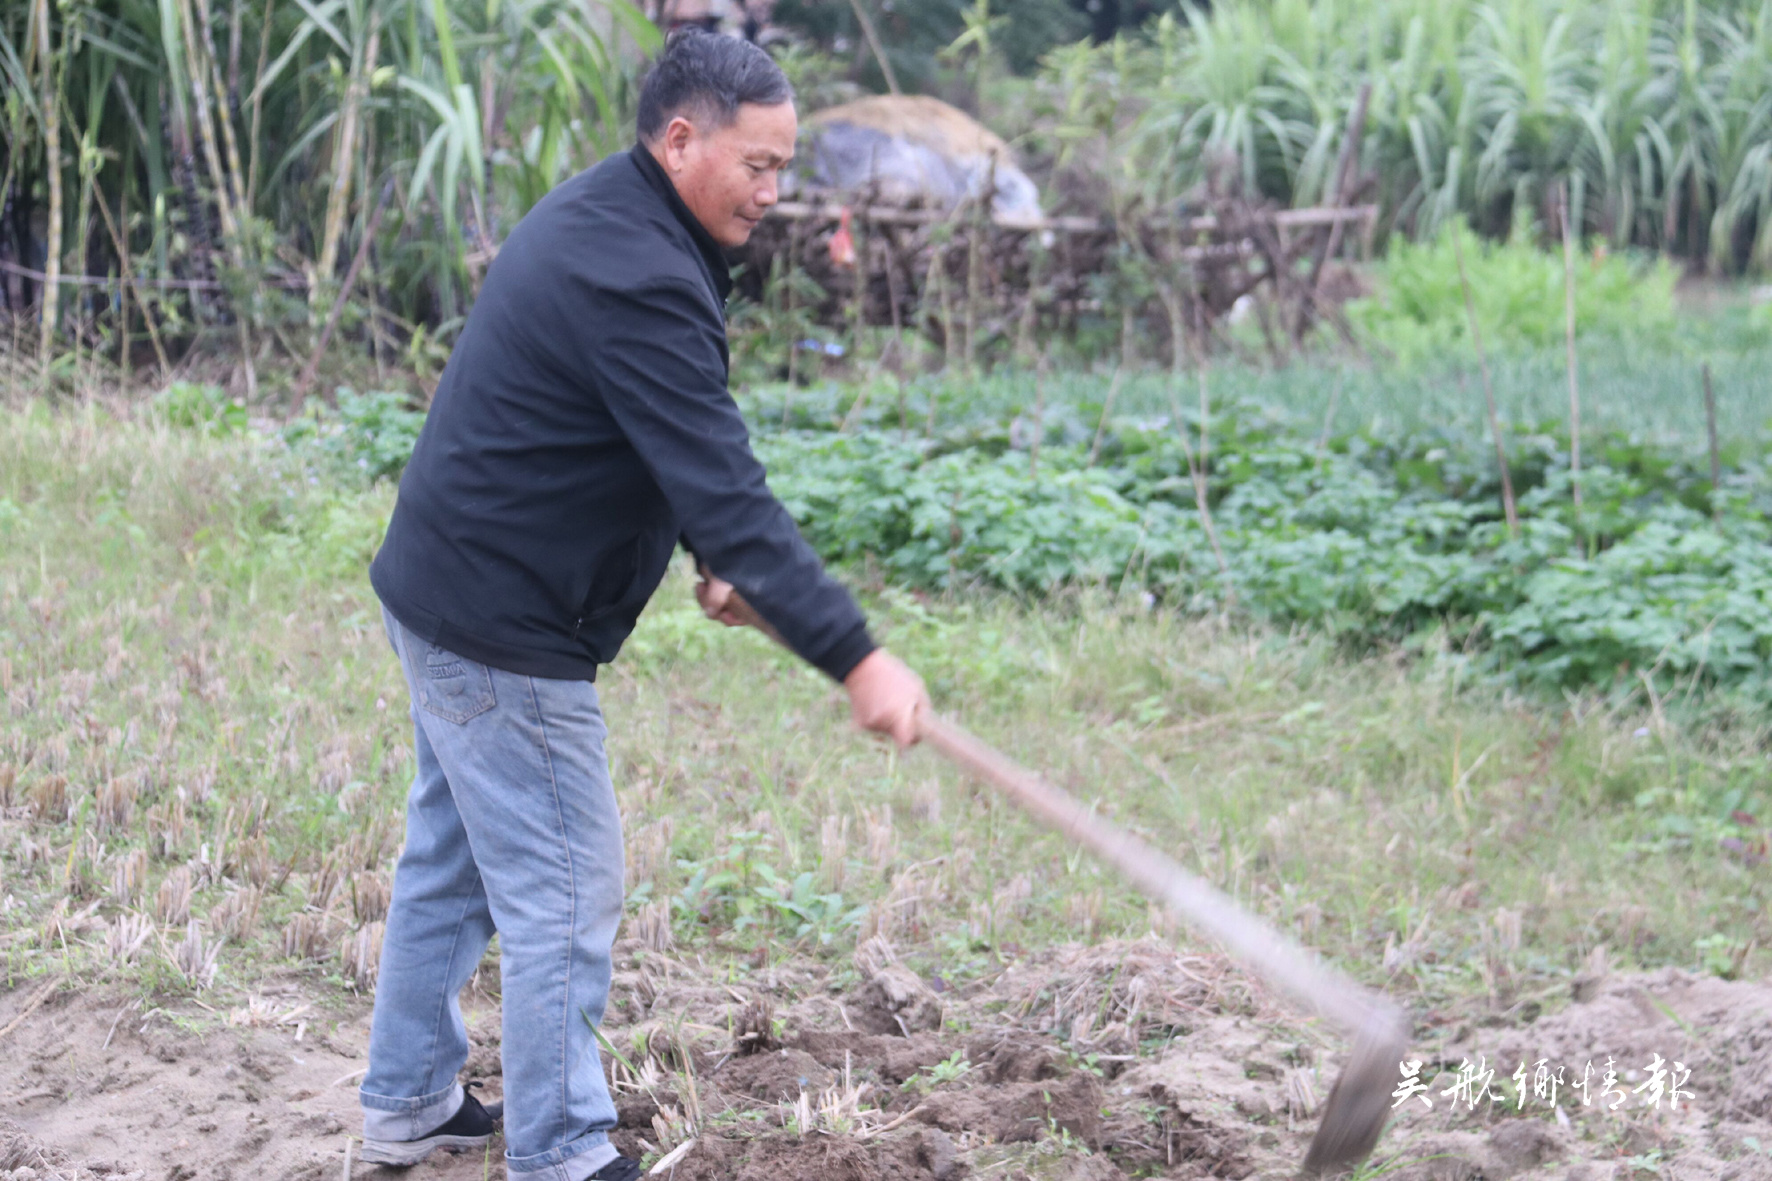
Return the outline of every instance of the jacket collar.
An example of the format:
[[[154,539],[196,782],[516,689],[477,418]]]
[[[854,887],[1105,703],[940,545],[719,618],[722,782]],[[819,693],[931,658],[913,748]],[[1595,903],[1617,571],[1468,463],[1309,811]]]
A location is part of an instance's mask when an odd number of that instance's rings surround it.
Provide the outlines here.
[[[724,251],[687,207],[663,169],[643,144],[636,144],[628,153],[641,174],[664,201],[676,219],[688,230],[713,281],[719,299],[723,304],[732,290],[731,270]]]

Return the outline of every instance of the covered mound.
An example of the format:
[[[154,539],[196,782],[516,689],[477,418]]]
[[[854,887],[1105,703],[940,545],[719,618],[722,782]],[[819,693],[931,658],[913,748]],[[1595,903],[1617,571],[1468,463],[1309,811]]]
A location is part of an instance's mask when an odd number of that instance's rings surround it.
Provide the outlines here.
[[[948,210],[983,193],[993,181],[992,210],[1000,218],[1035,219],[1041,216],[1037,186],[1016,164],[1009,146],[999,137],[957,108],[929,96],[872,96],[818,112],[812,118],[810,165],[806,179],[813,187],[867,195],[882,203]]]

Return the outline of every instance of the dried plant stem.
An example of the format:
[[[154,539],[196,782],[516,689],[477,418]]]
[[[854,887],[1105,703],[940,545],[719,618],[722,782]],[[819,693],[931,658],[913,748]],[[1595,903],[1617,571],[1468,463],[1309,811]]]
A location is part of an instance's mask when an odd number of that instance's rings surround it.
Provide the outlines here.
[[[902,93],[890,61],[880,41],[875,28],[861,0],[850,0],[851,7],[856,17],[864,38],[881,69],[890,93],[895,96]]]
[[[964,358],[967,373],[975,372],[977,367],[978,345],[984,264],[982,258],[982,232],[976,223],[969,228],[967,235],[967,263],[965,307],[963,312],[965,337]]]
[[[934,268],[934,278],[939,285],[940,312],[944,335],[945,363],[950,369],[958,366],[963,357],[961,336],[956,330],[955,315],[946,265],[947,243],[943,242],[936,246],[935,258],[932,264]]]
[[[782,425],[787,425],[797,378],[798,334],[794,323],[795,303],[795,273],[798,238],[798,223],[789,223],[787,261],[783,274],[784,290],[784,317],[788,334],[787,381],[787,392],[784,398]]]
[[[162,381],[170,381],[171,366],[153,318],[152,310],[135,279],[125,238],[120,233],[102,196],[96,203],[120,261],[120,274],[127,287],[134,292],[137,305],[141,308],[143,319],[160,365]],[[124,339],[125,367],[127,350],[128,320],[124,315],[121,335]]]
[[[856,363],[860,360],[863,334],[866,323],[866,310],[870,270],[869,253],[869,241],[866,231],[867,217],[859,214],[852,217],[855,258],[853,286],[850,313],[851,324],[850,335],[850,352]]]
[[[1042,364],[1045,356],[1036,346],[1035,337],[1038,318],[1038,293],[1044,254],[1037,251],[1029,261],[1028,288],[1021,312],[1015,350],[1017,358],[1024,364],[1038,353]]]
[[[1221,576],[1229,576],[1228,564],[1217,535],[1209,504],[1206,464],[1209,442],[1206,419],[1209,397],[1205,370],[1203,362],[1197,371],[1201,398],[1201,427],[1200,449],[1198,460],[1189,442],[1178,394],[1172,387],[1171,394],[1172,412],[1194,490],[1198,515],[1213,551]]]
[[[36,993],[31,996],[13,1019],[0,1029],[0,1039],[6,1037],[20,1026],[37,1008],[41,1006],[62,982],[62,977],[55,977],[46,982]]]
[[[394,183],[391,177],[384,186],[363,230],[363,236],[334,301],[333,305],[308,361],[297,383],[290,417],[299,414],[316,373],[321,358],[329,342],[353,287],[366,262],[383,214],[393,194]]]
[[[884,266],[888,290],[889,308],[893,333],[891,347],[894,372],[902,363],[902,318],[900,306],[900,291],[898,277],[898,259],[895,239],[889,226],[881,226],[883,244]],[[901,385],[901,430],[903,416],[902,383]]]
[[[1456,226],[1453,232],[1455,254],[1467,316],[1477,354],[1484,391],[1488,421],[1492,434],[1501,483],[1505,516],[1511,536],[1518,537],[1519,523],[1505,447],[1498,419],[1490,376],[1462,251],[1462,234]]]
[[[1569,193],[1566,184],[1562,191],[1560,202],[1564,264],[1566,360],[1570,410],[1570,466],[1572,499],[1578,521],[1582,510],[1581,463],[1581,414],[1575,333],[1576,318],[1574,250],[1573,228],[1571,224]]]
[[[1098,460],[1107,422],[1114,406],[1123,378],[1126,366],[1122,365],[1116,367],[1104,400],[1096,431],[1094,435],[1086,467],[1091,469]]]
[[[1703,391],[1706,417],[1711,485],[1712,489],[1712,510],[1713,520],[1720,521],[1722,511],[1719,497],[1720,489],[1720,458],[1713,382],[1711,369],[1707,361],[1702,366]]]

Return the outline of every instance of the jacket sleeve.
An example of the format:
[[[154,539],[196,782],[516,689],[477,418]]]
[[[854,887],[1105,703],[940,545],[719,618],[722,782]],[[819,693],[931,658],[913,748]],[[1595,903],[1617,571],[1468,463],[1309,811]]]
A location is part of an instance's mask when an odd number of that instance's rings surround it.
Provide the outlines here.
[[[874,648],[863,614],[845,589],[828,575],[788,513],[767,486],[764,470],[752,451],[744,421],[728,391],[721,325],[705,294],[680,281],[668,280],[630,291],[588,290],[593,331],[583,334],[587,367],[611,414],[667,498],[692,553],[714,573],[732,584],[801,657],[839,681]]]

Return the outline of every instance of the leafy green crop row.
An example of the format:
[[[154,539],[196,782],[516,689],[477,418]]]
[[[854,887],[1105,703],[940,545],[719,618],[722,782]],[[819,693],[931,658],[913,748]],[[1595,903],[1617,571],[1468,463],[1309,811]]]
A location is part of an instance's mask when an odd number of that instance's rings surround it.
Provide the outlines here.
[[[1756,697],[1772,696],[1766,669],[1772,654],[1772,493],[1756,467],[1733,472],[1712,521],[1708,479],[1678,459],[1622,439],[1607,439],[1602,465],[1583,472],[1584,513],[1574,515],[1564,457],[1547,434],[1512,439],[1523,524],[1511,539],[1481,449],[1425,435],[1385,442],[1366,436],[1343,437],[1322,449],[1271,426],[1226,415],[1215,426],[1207,509],[1225,555],[1222,569],[1210,543],[1179,439],[1166,425],[1123,429],[1112,462],[1089,467],[1087,446],[1048,446],[1036,475],[1026,453],[975,445],[941,454],[879,435],[787,433],[760,442],[775,487],[819,550],[833,560],[876,563],[892,581],[933,588],[982,583],[1024,593],[1075,583],[1131,584],[1193,610],[1236,609],[1283,624],[1305,623],[1361,645],[1380,640],[1447,643],[1483,653],[1484,663],[1554,687],[1651,679],[1662,689],[1686,679],[1742,686]]]

